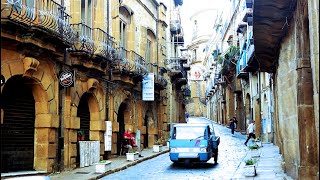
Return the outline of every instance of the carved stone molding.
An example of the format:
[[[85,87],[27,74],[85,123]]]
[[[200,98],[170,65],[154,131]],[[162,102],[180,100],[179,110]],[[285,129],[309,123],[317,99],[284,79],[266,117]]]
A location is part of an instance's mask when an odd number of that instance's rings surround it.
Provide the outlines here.
[[[37,71],[37,67],[39,66],[40,62],[34,58],[30,57],[25,57],[23,60],[24,73],[23,76],[26,76],[31,77],[34,72]]]
[[[99,82],[97,79],[91,78],[87,80],[88,90],[88,92],[91,92],[95,90],[96,89],[97,89]]]

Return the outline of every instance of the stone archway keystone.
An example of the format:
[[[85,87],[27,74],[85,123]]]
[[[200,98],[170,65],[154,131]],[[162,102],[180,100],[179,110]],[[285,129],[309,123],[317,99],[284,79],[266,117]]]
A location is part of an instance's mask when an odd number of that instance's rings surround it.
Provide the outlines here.
[[[23,76],[26,76],[31,77],[34,72],[37,71],[37,67],[39,66],[40,62],[34,58],[30,57],[25,57],[23,60],[23,65],[24,71]]]

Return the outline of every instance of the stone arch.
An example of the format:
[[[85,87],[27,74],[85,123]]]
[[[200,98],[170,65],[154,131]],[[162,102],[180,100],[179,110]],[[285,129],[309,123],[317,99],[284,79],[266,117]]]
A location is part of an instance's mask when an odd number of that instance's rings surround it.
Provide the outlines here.
[[[56,130],[59,126],[58,109],[58,101],[57,92],[58,84],[55,76],[53,64],[51,64],[45,61],[38,61],[37,59],[30,57],[25,57],[20,60],[11,60],[2,62],[1,72],[5,79],[9,79],[15,76],[20,76],[30,84],[33,97],[35,102],[34,147],[34,169],[37,170],[52,172],[55,163],[54,159],[56,155],[55,150],[57,145],[56,138]],[[4,85],[1,89],[1,93],[2,92]]]
[[[69,136],[76,137],[67,142],[70,147],[69,150],[68,159],[70,159],[70,167],[75,167],[76,165],[77,154],[76,149],[76,145],[73,143],[77,142],[77,132],[80,128],[80,123],[81,121],[79,116],[78,118],[78,110],[80,101],[82,96],[86,95],[87,107],[88,105],[90,121],[89,122],[89,140],[93,140],[100,141],[100,158],[104,153],[104,141],[103,134],[105,130],[105,95],[101,85],[99,81],[93,78],[90,78],[85,81],[79,80],[81,79],[76,80],[76,87],[71,89],[70,117],[66,117],[69,118],[65,121],[70,121],[70,125],[68,126],[69,132]]]

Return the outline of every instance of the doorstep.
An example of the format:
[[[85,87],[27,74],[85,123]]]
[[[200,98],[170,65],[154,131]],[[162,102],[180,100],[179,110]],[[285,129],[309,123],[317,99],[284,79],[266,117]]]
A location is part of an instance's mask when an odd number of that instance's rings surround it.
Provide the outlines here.
[[[2,173],[1,174],[1,179],[5,178],[9,178],[23,176],[41,175],[46,175],[48,174],[47,171],[20,171],[16,172]]]

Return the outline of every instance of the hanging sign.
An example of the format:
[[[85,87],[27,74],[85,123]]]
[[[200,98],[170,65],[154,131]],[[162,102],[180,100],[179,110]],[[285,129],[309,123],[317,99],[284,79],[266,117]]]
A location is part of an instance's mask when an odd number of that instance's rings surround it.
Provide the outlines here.
[[[61,86],[66,87],[72,87],[70,86],[74,87],[75,81],[75,71],[60,71],[59,76],[59,81]]]
[[[142,100],[145,101],[154,101],[154,73],[149,73],[143,77],[142,86]]]

